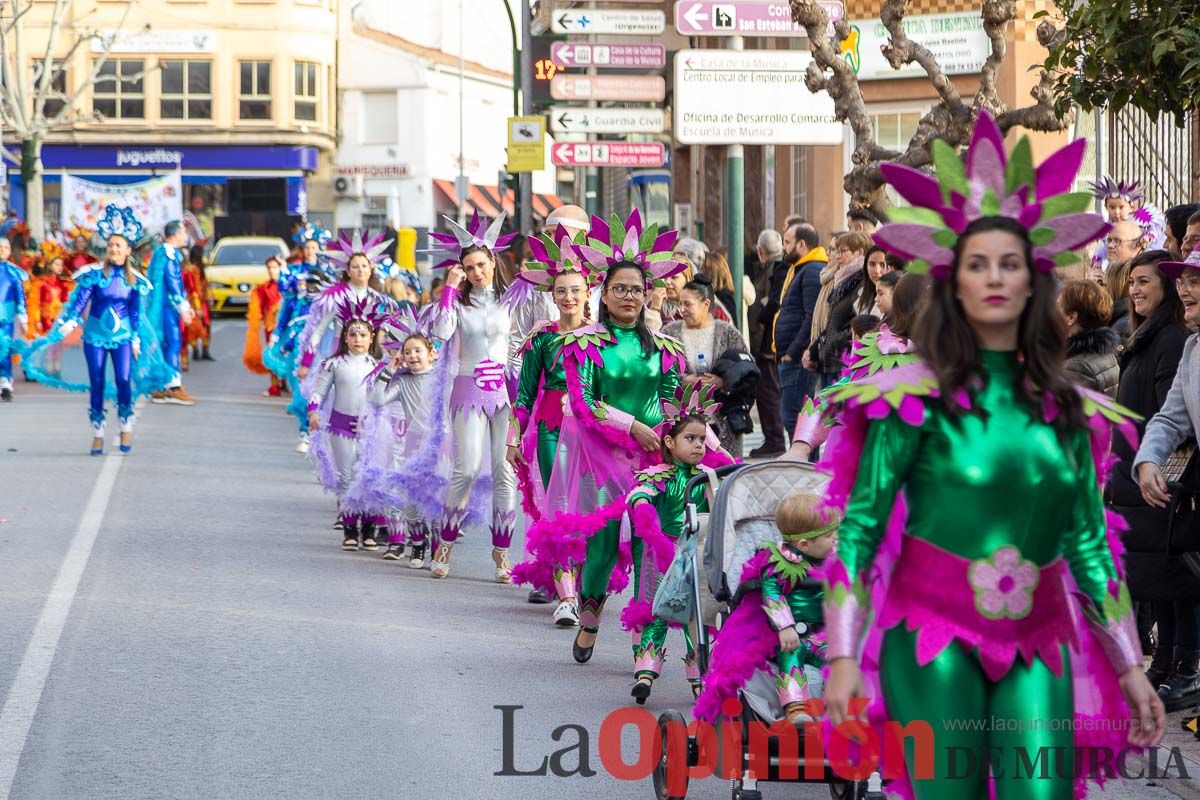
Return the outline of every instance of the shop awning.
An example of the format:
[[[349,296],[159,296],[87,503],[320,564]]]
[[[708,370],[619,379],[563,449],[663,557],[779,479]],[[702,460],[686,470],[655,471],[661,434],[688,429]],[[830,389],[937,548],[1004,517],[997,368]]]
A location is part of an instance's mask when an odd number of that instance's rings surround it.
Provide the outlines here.
[[[468,206],[482,215],[494,218],[502,210],[510,215],[516,214],[513,193],[506,190],[502,197],[498,187],[472,184],[466,199]],[[454,182],[449,180],[434,179],[435,195],[435,204],[441,213],[452,213],[457,210],[459,203]],[[551,212],[565,204],[555,194],[536,194],[532,194],[533,214],[543,220]]]

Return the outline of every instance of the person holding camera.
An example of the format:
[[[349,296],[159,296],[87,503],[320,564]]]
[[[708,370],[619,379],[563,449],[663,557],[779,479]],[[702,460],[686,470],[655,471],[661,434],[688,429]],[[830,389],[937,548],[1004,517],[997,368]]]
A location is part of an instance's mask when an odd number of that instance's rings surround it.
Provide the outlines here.
[[[687,367],[683,380],[688,383],[697,382],[713,386],[723,406],[710,422],[724,449],[735,458],[741,458],[742,434],[750,430],[749,409],[753,402],[758,370],[739,331],[732,324],[715,318],[712,312],[715,302],[715,294],[711,281],[706,275],[698,274],[681,289],[679,305],[682,318],[663,327],[663,333],[683,341],[687,358]]]

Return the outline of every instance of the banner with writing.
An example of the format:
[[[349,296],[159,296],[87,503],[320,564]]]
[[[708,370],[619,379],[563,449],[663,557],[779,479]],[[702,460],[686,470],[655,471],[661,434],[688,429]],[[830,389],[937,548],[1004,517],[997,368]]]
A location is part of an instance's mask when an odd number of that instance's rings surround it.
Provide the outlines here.
[[[159,236],[166,222],[182,219],[183,211],[181,176],[179,172],[172,173],[133,184],[107,184],[87,180],[66,174],[62,178],[61,225],[65,231],[77,225],[95,231],[97,222],[104,216],[104,208],[110,204],[120,207],[129,207],[143,226],[147,236]]]

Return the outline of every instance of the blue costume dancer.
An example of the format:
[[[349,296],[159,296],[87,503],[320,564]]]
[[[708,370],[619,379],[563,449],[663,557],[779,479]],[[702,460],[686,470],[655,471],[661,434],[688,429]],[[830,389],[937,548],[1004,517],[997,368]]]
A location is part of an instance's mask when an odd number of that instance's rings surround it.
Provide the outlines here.
[[[109,236],[106,261],[81,268],[73,277],[76,285],[52,331],[31,344],[25,363],[26,374],[49,387],[90,393],[89,416],[93,434],[92,455],[102,454],[105,418],[105,398],[115,398],[121,426],[120,451],[129,453],[134,419],[134,403],[137,397],[161,389],[170,379],[171,369],[163,360],[155,330],[149,326],[143,312],[143,299],[151,294],[152,286],[130,263],[130,242],[140,237],[141,227],[132,216],[117,214],[102,219],[98,228]],[[82,371],[72,357],[80,337],[87,376],[86,382],[80,378]],[[110,359],[113,366],[113,384],[106,380],[106,363]],[[86,315],[81,337],[71,336]],[[105,223],[116,219],[118,231]]]
[[[180,367],[180,355],[182,344],[182,324],[189,324],[194,314],[185,294],[182,279],[183,248],[187,245],[187,234],[180,221],[171,221],[164,226],[161,244],[155,249],[147,271],[150,282],[155,288],[148,299],[147,313],[151,326],[158,332],[164,357],[174,374],[166,389],[151,396],[153,402],[193,405],[195,401],[183,388]]]
[[[16,323],[20,322],[23,329],[28,323],[25,295],[22,282],[28,280],[28,275],[20,268],[8,260],[11,253],[11,246],[7,238],[0,238],[0,399],[9,403],[13,398],[12,375],[12,355],[21,340],[16,331]]]
[[[292,237],[302,247],[303,261],[288,265],[285,272],[281,273],[279,285],[283,299],[276,326],[264,356],[264,364],[278,376],[290,384],[292,397],[287,409],[297,420],[300,438],[296,450],[305,454],[309,447],[309,435],[307,405],[296,373],[301,353],[300,336],[305,327],[309,311],[314,301],[337,280],[328,263],[321,258],[320,251],[331,238],[331,233],[313,223],[308,223]]]

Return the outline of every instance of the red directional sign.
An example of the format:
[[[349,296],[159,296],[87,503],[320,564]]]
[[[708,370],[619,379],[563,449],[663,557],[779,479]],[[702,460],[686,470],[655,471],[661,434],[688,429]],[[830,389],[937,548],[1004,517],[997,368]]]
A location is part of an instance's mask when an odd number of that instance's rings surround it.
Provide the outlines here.
[[[666,162],[666,149],[663,143],[600,142],[572,143],[557,143],[552,149],[552,160],[555,165],[564,166],[631,167],[662,167]]]

